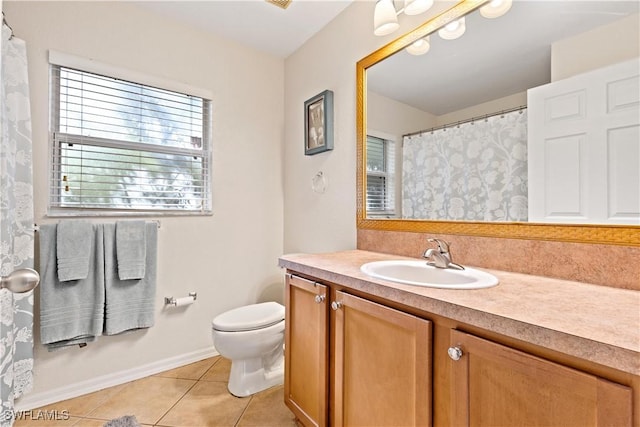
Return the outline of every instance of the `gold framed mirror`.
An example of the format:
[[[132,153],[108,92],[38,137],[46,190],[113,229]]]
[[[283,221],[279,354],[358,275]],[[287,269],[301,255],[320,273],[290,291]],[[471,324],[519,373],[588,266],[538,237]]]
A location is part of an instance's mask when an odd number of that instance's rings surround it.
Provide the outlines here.
[[[558,224],[523,222],[494,222],[408,219],[396,218],[383,219],[367,217],[366,201],[367,157],[366,153],[367,139],[367,69],[401,51],[417,40],[431,34],[448,23],[473,12],[489,0],[463,0],[448,10],[408,33],[391,42],[359,61],[356,66],[357,96],[356,104],[357,148],[357,228],[373,230],[446,234],[556,241],[633,246],[640,246],[640,225]]]

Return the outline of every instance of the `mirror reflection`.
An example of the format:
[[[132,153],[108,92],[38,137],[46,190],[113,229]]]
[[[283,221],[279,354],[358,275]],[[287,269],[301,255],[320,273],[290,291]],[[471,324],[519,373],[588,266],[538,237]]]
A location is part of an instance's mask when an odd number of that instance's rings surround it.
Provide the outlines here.
[[[367,69],[366,217],[472,221],[640,224],[640,141],[638,69],[639,41],[639,3],[624,1],[516,1],[505,15],[488,19],[475,10],[450,30],[460,34],[443,38],[436,32]]]

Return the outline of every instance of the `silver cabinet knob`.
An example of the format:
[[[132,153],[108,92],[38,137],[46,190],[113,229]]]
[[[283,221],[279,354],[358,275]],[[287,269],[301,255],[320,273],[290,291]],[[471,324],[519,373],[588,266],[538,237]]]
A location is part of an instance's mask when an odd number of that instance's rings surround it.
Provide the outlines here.
[[[451,359],[455,361],[458,361],[463,355],[463,351],[458,347],[450,347],[448,350],[448,354]]]
[[[319,304],[325,301],[326,297],[325,295],[316,295],[315,297],[315,301],[318,305]]]
[[[339,309],[344,305],[341,302],[333,301],[331,305],[331,307],[334,311]]]

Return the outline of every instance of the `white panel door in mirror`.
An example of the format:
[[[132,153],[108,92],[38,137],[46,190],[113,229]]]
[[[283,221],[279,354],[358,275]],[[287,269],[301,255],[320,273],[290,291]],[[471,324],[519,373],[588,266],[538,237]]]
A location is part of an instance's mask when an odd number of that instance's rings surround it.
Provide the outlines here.
[[[529,118],[528,158],[529,164],[529,220],[533,222],[640,224],[640,97],[638,89],[640,80],[640,60],[634,59],[545,85],[528,91]]]

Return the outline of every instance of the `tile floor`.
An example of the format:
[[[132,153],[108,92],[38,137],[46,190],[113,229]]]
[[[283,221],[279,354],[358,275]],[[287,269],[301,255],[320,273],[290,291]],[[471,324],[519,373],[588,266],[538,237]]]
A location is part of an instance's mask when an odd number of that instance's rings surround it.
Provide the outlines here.
[[[229,426],[234,427],[293,427],[297,425],[293,415],[283,403],[283,386],[272,388],[246,398],[238,398],[231,395],[226,388],[230,365],[228,360],[218,356],[175,369],[37,409],[27,414],[27,419],[19,419],[13,424],[17,427],[56,427],[60,426],[101,427],[106,421],[126,415],[134,415],[140,424],[147,426],[187,427]],[[43,414],[58,414],[59,420],[49,421],[37,416]],[[63,419],[68,412],[68,419]]]

